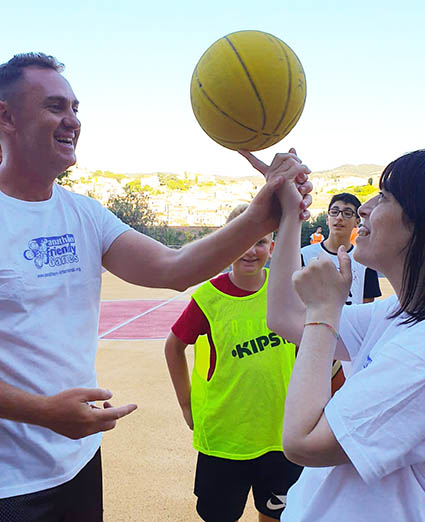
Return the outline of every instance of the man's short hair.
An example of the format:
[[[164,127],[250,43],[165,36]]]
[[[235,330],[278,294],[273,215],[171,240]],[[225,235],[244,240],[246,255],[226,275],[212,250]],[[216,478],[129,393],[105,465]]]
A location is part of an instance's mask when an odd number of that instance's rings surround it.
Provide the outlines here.
[[[344,192],[345,193],[336,194],[333,196],[330,202],[328,207],[328,211],[329,211],[336,201],[342,201],[347,204],[351,204],[355,207],[356,213],[357,218],[358,216],[358,209],[361,205],[361,203],[359,199],[354,195],[353,194]]]
[[[14,55],[12,59],[5,63],[0,65],[0,100],[5,100],[9,99],[13,90],[16,86],[17,82],[22,78],[24,69],[31,66],[48,69],[52,69],[61,74],[65,66],[54,57],[40,52],[28,52]]]

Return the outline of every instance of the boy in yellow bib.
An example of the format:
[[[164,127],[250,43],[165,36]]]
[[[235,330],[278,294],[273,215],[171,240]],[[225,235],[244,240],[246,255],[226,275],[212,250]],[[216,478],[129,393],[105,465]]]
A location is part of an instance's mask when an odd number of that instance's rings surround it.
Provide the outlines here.
[[[251,487],[260,522],[278,520],[286,502],[286,492],[298,478],[302,468],[286,460],[282,450],[282,431],[285,396],[295,358],[295,347],[266,327],[266,302],[268,269],[264,268],[273,248],[271,234],[261,239],[232,264],[232,270],[205,283],[195,291],[188,306],[173,326],[166,343],[165,352],[171,378],[186,422],[193,431],[193,446],[199,452],[195,480],[198,513],[205,522],[235,522],[241,518]],[[190,344],[195,344],[195,361],[191,384],[184,350]],[[248,205],[240,205],[233,210],[228,219],[232,220],[246,209]]]

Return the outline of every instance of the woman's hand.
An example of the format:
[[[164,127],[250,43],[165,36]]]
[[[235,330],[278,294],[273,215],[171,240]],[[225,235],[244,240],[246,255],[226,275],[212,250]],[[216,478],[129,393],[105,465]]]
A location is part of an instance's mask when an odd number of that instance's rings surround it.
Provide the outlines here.
[[[351,273],[351,260],[344,247],[340,246],[338,250],[338,256],[340,268],[338,270],[332,261],[326,256],[311,260],[308,266],[294,273],[292,278],[295,289],[307,308],[307,314],[320,310],[323,315],[320,320],[327,320],[326,313],[331,312],[340,311],[346,300],[350,289],[352,276]]]

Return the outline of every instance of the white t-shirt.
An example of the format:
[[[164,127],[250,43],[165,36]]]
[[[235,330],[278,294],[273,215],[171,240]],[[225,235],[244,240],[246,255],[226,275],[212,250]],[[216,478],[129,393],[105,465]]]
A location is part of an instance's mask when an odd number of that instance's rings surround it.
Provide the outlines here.
[[[364,287],[366,268],[365,266],[357,262],[353,257],[353,248],[348,251],[351,262],[352,282],[346,304],[359,304],[363,303],[364,293]],[[326,250],[322,243],[315,243],[317,244],[308,245],[302,248],[301,251],[304,263],[307,266],[310,262],[312,258],[316,258],[324,255],[331,259],[335,266],[339,269],[339,263],[338,256]],[[345,377],[349,376],[352,370],[350,361],[341,361],[342,367]]]
[[[299,480],[289,491],[287,505],[281,519],[285,522],[330,522],[336,520],[347,522],[369,521],[374,522],[425,522],[425,321],[409,327],[398,323],[406,317],[391,319],[386,318],[398,303],[393,296],[385,300],[369,304],[348,306],[344,307],[340,329],[341,335],[353,361],[353,373],[326,406],[325,415],[333,432],[352,463],[326,468],[305,468]]]
[[[101,280],[101,258],[116,238],[129,228],[95,200],[70,192],[55,184],[50,200],[38,202],[21,201],[0,193],[0,379],[30,393],[45,395],[53,395],[71,387],[97,387],[95,368]],[[0,498],[8,497],[47,489],[72,479],[92,457],[99,447],[101,435],[97,434],[78,440],[72,440],[42,427],[1,419],[0,424]]]

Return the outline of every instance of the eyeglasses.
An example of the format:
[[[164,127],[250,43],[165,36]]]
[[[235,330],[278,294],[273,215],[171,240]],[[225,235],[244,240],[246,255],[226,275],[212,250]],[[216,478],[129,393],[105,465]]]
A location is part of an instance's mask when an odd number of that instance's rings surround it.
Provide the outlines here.
[[[328,215],[332,217],[337,217],[341,213],[344,219],[349,219],[356,215],[355,211],[349,208],[339,209],[339,207],[335,206],[336,207],[331,207],[328,212]]]

